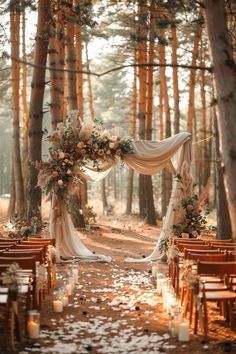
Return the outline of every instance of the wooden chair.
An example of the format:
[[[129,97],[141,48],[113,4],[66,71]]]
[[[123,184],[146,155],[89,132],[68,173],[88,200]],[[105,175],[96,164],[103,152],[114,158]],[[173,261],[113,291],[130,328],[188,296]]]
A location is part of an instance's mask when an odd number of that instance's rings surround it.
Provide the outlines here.
[[[211,245],[207,244],[198,244],[194,242],[194,244],[186,243],[181,243],[177,244],[177,246],[180,252],[184,252],[185,249],[189,249],[202,250],[208,250],[212,249]]]
[[[38,243],[42,243],[49,244],[53,246],[55,246],[55,239],[49,238],[32,237],[31,237],[28,237],[26,242],[25,240],[24,242]]]
[[[226,262],[228,257],[227,253],[194,253],[188,250],[188,251],[186,254],[186,259],[188,259],[196,261],[216,262]]]
[[[43,262],[47,261],[46,260],[47,249],[47,245],[41,245],[35,244],[31,245],[25,244],[17,244],[13,246],[12,249],[20,251],[40,250],[42,252],[43,258]]]
[[[197,301],[195,304],[195,322],[194,331],[197,335],[198,320],[200,312],[203,307],[203,332],[205,337],[207,337],[208,329],[208,321],[207,306],[207,302],[215,302],[219,303],[223,306],[224,310],[224,314],[227,320],[229,319],[230,326],[233,322],[233,305],[236,298],[236,292],[229,290],[206,290],[204,281],[201,285],[201,288],[198,298],[199,304]],[[220,277],[225,278],[226,284],[229,284],[230,277],[234,274],[236,274],[236,262],[209,262],[197,261],[197,274],[201,276],[204,275],[215,275]]]
[[[0,243],[18,243],[22,240],[20,238],[0,238]]]
[[[25,279],[25,283],[29,284],[30,294],[32,298],[33,308],[38,308],[36,286],[36,262],[35,257],[31,256],[25,257],[20,257],[16,255],[14,257],[6,256],[2,256],[1,254],[0,259],[0,268],[2,264],[3,265],[9,265],[13,263],[17,263],[21,269],[23,270],[19,272],[19,276],[21,279],[23,284],[24,277]],[[27,304],[27,307],[30,308],[32,304]]]

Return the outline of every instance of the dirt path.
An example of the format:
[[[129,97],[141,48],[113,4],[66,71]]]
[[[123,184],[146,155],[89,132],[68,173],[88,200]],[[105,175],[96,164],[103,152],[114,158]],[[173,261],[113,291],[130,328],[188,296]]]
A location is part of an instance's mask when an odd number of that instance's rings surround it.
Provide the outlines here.
[[[94,251],[112,256],[113,260],[111,263],[79,263],[79,280],[69,305],[62,314],[54,313],[52,307],[52,299],[48,296],[44,302],[41,314],[41,335],[39,340],[29,340],[20,354],[33,353],[63,353],[67,354],[100,353],[104,354],[118,353],[122,354],[131,353],[136,354],[147,353],[151,354],[166,353],[222,353],[226,351],[236,352],[236,327],[231,330],[227,327],[219,326],[218,318],[214,317],[215,322],[211,326],[210,343],[204,343],[201,336],[191,335],[191,341],[187,343],[179,343],[176,338],[171,338],[168,331],[168,316],[163,312],[161,298],[157,296],[150,272],[150,264],[125,263],[124,258],[128,256],[139,258],[150,253],[159,232],[158,228],[148,227],[137,219],[127,218],[116,220],[111,217],[104,220],[89,232],[84,232],[82,237],[86,245]],[[67,274],[69,267],[65,265],[58,268],[60,277]],[[59,285],[62,278],[58,278]]]

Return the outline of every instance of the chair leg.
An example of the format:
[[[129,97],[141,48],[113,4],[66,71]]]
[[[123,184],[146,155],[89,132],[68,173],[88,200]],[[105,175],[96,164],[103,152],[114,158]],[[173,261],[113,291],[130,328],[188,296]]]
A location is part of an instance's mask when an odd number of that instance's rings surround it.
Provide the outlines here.
[[[204,315],[203,326],[204,326],[203,331],[205,339],[207,338],[208,330],[208,320],[207,309],[207,305],[206,301],[204,301],[203,306]]]
[[[234,321],[233,310],[233,301],[229,301],[228,307],[229,315],[229,320],[230,326],[232,326]]]

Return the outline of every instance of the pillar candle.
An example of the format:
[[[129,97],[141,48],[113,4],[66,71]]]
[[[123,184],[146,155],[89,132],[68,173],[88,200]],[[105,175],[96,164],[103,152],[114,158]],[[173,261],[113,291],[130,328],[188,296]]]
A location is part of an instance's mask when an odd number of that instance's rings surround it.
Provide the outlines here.
[[[183,322],[179,324],[178,335],[178,337],[179,341],[184,342],[186,342],[190,340],[190,337],[189,326],[187,322]]]
[[[53,303],[53,307],[55,312],[62,312],[63,310],[63,301],[61,300],[54,300]]]
[[[37,339],[39,336],[39,323],[32,321],[34,320],[29,320],[31,321],[28,321],[27,326],[29,337],[29,338],[33,339]]]

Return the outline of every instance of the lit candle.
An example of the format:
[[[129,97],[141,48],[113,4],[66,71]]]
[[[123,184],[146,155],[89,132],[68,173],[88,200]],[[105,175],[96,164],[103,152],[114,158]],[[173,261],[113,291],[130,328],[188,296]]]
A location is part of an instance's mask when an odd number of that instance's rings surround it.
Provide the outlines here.
[[[190,337],[189,326],[187,322],[183,322],[179,324],[178,333],[178,337],[179,341],[184,342],[186,342],[190,340]]]
[[[37,339],[39,336],[39,327],[40,329],[39,323],[32,321],[34,320],[29,320],[31,321],[28,321],[27,326],[29,337],[29,338],[33,339]]]
[[[66,288],[68,296],[71,296],[72,294],[72,288],[71,283],[68,283],[66,286]]]
[[[55,312],[62,312],[63,310],[63,301],[61,300],[53,300],[53,308]]]
[[[63,305],[63,306],[67,306],[69,303],[69,299],[67,295],[64,295],[62,299]]]

